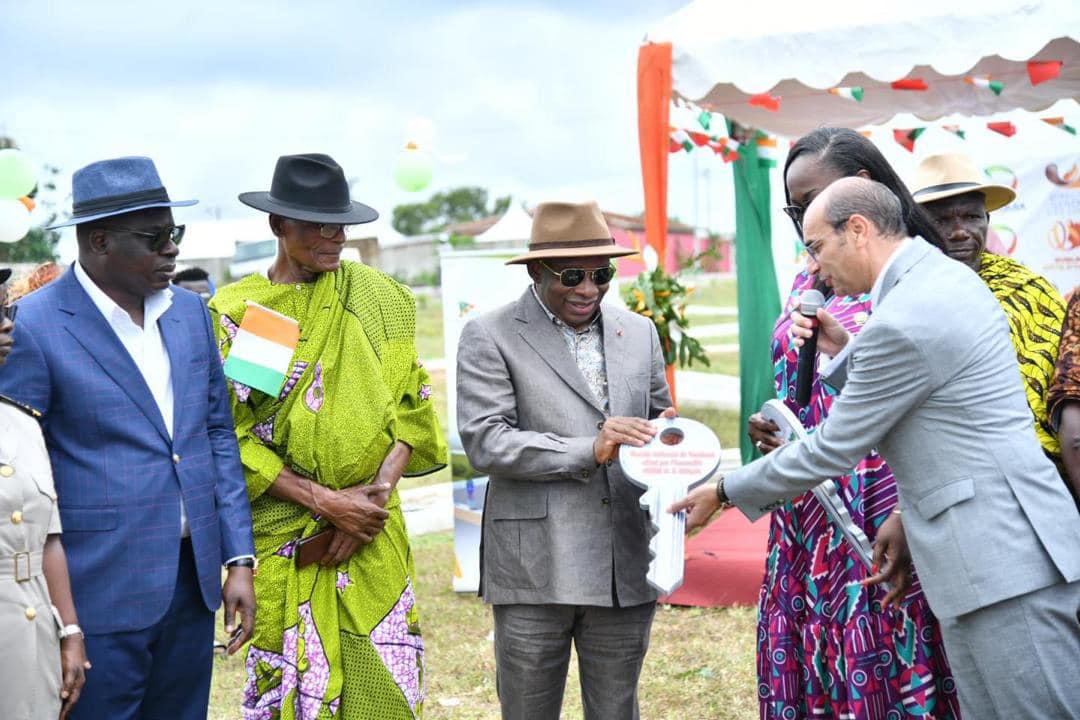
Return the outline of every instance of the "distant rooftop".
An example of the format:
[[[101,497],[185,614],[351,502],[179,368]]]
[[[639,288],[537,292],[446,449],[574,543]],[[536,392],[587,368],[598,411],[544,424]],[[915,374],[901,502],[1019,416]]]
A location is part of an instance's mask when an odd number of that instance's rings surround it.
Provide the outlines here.
[[[503,215],[494,215],[483,219],[453,224],[447,227],[445,233],[474,237],[490,229]],[[644,231],[644,224],[643,215],[628,215],[606,211],[602,211],[609,226],[630,231]],[[668,229],[669,233],[680,234],[693,234],[694,228],[690,225],[669,218]],[[526,209],[527,214],[532,215],[531,211]]]

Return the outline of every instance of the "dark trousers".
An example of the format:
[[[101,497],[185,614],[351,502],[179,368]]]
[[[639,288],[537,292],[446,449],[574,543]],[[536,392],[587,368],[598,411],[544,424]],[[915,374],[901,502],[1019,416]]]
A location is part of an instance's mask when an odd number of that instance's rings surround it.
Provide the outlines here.
[[[626,608],[564,605],[494,605],[497,686],[503,720],[559,720],[572,642],[577,652],[585,720],[635,720],[639,717],[637,693],[638,680],[648,646],[655,602]]]
[[[206,720],[213,659],[212,651],[214,614],[207,609],[201,595],[190,540],[182,541],[177,582],[170,608],[159,622],[144,630],[103,634],[87,634],[86,639],[87,655],[94,667],[86,672],[87,682],[70,717],[75,720]]]

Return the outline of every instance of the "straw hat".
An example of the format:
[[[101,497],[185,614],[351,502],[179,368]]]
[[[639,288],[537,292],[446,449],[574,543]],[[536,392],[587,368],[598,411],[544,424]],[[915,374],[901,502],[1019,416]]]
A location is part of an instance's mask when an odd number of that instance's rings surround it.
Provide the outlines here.
[[[509,260],[506,264],[522,264],[532,260],[581,257],[616,257],[634,254],[636,250],[617,245],[596,202],[579,203],[545,202],[538,205],[534,212],[530,239],[527,253]]]
[[[969,157],[959,154],[941,154],[927,157],[918,166],[915,179],[911,186],[913,196],[916,202],[924,204],[970,192],[980,192],[986,197],[986,211],[991,212],[1007,205],[1015,199],[1016,195],[1014,190],[1006,186],[982,182],[983,176]]]

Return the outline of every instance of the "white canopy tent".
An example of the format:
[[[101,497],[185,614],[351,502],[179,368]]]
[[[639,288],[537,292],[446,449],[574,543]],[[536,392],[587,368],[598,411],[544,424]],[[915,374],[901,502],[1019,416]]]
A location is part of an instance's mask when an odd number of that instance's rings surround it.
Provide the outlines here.
[[[477,236],[475,240],[477,244],[494,243],[517,243],[521,245],[527,244],[531,234],[532,219],[520,203],[512,202],[501,218],[487,230]]]
[[[859,0],[822,0],[816,3],[782,2],[779,11],[761,19],[760,4],[697,0],[670,16],[648,33],[647,42],[672,44],[672,93],[677,96],[761,130],[795,138],[820,125],[861,126],[886,122],[902,111],[926,121],[954,113],[979,116],[1020,108],[1039,112],[1061,98],[1080,98],[1080,3],[1073,0],[987,0],[955,2],[912,0],[902,3]],[[1031,60],[1063,63],[1053,82],[1030,83],[1027,64]],[[1000,95],[965,82],[965,77],[988,76],[1005,84]],[[865,93],[859,103],[826,92],[833,87],[862,87]],[[904,79],[923,79],[927,90],[894,90],[891,83]],[[749,102],[758,93],[780,99],[776,112]]]
[[[888,122],[902,112],[924,124],[948,116],[983,116],[1018,109],[1041,112],[1059,100],[1080,98],[1080,3],[1075,0],[909,0],[903,4],[876,0],[820,0],[814,4],[792,0],[772,5],[695,0],[650,29],[638,57],[639,136],[645,197],[647,240],[663,258],[667,220],[667,170],[671,131],[670,103],[682,100],[751,128],[793,139],[823,125],[857,127]],[[740,393],[743,419],[774,394],[768,352],[768,333],[779,310],[770,238],[776,202],[769,208],[768,178],[756,160],[757,148],[744,146],[735,165],[735,179],[741,370]],[[750,460],[754,450],[743,438],[743,460]],[[724,128],[712,128],[707,134],[728,135]],[[1002,83],[992,90],[988,82]]]

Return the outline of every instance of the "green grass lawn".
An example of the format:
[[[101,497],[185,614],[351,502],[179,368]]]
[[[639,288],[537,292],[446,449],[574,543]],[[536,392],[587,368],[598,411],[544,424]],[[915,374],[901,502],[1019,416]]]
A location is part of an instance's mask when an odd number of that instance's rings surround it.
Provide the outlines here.
[[[417,294],[416,342],[419,357],[423,360],[442,358],[445,353],[443,342],[443,330],[442,301],[440,295]]]
[[[710,305],[733,308],[737,307],[736,282],[734,278],[715,279],[697,282],[690,278],[687,282],[695,282],[695,287],[690,299],[692,305]]]
[[[753,608],[704,609],[663,606],[658,610],[652,630],[651,644],[643,670],[639,693],[642,718],[741,720],[757,716],[755,665],[755,612]],[[484,720],[499,717],[491,639],[492,623],[490,609],[472,594],[457,594],[452,589],[453,546],[450,532],[416,537],[413,542],[417,570],[416,589],[426,649],[426,697],[424,713],[425,719]],[[242,656],[215,658],[209,720],[232,720],[239,717],[239,701],[245,677]],[[563,718],[582,718],[576,663],[572,662],[564,702]]]
[[[687,403],[679,403],[679,410],[680,415],[702,423],[711,428],[719,439],[723,448],[738,447],[742,431],[743,432],[738,411],[731,409],[721,409],[709,406]]]
[[[736,352],[728,352],[718,353],[715,352],[711,353],[707,353],[711,364],[707,366],[696,362],[691,367],[681,368],[689,371],[728,375],[735,376],[739,376],[739,354]]]

